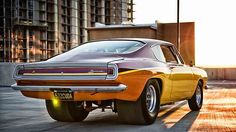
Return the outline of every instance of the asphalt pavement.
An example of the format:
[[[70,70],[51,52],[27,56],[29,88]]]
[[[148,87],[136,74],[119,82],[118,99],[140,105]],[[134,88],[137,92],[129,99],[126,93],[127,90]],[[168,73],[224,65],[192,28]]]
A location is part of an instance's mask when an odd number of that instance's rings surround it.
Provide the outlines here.
[[[202,109],[198,112],[194,112],[189,109],[186,101],[181,101],[171,105],[162,106],[157,119],[154,124],[145,126],[146,125],[131,125],[123,124],[118,120],[118,116],[110,110],[103,112],[99,109],[92,112],[89,115],[83,122],[77,122],[73,123],[69,122],[59,122],[54,120],[50,118],[46,110],[45,101],[43,100],[36,99],[25,97],[18,91],[13,90],[9,87],[0,87],[0,132],[7,131],[19,132],[24,131],[64,131],[77,131],[81,132],[85,131],[94,132],[106,131],[139,132],[177,131],[236,131],[236,88],[212,87],[204,91],[204,104]]]

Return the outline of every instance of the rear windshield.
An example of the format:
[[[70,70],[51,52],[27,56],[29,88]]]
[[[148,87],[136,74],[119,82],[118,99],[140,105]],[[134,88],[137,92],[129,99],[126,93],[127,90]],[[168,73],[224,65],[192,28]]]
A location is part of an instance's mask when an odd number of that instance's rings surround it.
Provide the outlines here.
[[[123,41],[102,41],[92,42],[86,43],[71,50],[57,56],[51,58],[48,60],[59,60],[63,58],[65,59],[69,57],[76,56],[77,54],[84,53],[92,53],[107,54],[105,53],[114,54],[127,54],[135,51],[139,49],[144,46],[144,43],[137,41],[125,41],[121,40]]]
[[[88,52],[93,53],[106,53],[123,54],[130,53],[135,51],[142,47],[144,44],[140,42],[136,41],[98,41],[96,42],[92,42],[84,44],[75,48],[68,52],[69,53],[75,52],[78,53],[84,53]]]

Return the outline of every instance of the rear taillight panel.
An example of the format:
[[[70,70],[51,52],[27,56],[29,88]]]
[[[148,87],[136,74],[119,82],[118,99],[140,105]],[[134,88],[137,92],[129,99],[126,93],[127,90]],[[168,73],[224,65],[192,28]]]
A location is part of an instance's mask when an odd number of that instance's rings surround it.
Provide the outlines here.
[[[54,65],[56,66],[34,66],[26,65],[28,66],[20,65],[19,65],[15,68],[14,77],[15,80],[24,80],[26,79],[31,80],[31,79],[35,80],[39,79],[40,80],[65,80],[77,80],[75,79],[82,80],[104,80],[102,79],[109,80],[114,80],[117,78],[118,74],[118,68],[116,64],[109,64],[105,66],[59,66],[61,67]]]
[[[84,76],[89,75],[107,75],[108,73],[108,69],[106,68],[90,67],[80,67],[76,68],[47,68],[41,69],[37,68],[29,69],[21,69],[18,71],[18,75],[29,75],[27,76],[32,75],[39,75],[37,76],[44,75],[79,75],[83,76],[84,74]]]

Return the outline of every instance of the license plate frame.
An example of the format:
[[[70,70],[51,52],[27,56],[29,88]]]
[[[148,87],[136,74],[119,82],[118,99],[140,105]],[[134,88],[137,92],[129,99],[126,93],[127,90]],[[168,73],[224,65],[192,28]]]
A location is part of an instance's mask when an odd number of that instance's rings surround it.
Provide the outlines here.
[[[73,100],[74,98],[74,92],[70,89],[51,89],[53,92],[54,97],[60,100]]]

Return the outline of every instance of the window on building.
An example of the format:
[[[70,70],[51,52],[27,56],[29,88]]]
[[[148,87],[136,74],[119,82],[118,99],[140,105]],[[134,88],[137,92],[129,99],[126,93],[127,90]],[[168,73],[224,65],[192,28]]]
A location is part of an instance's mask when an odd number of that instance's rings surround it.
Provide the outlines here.
[[[66,23],[66,17],[62,16],[62,23]]]
[[[28,0],[28,10],[29,8],[28,13],[28,17],[29,19],[33,19],[33,0]]]
[[[66,34],[62,34],[62,38],[65,42],[67,40],[66,37],[67,39]]]
[[[68,26],[67,31],[69,33],[71,33],[71,28],[72,27]]]
[[[33,10],[29,10],[28,13],[28,17],[29,19],[33,19]]]
[[[70,22],[70,18],[67,18],[67,24],[68,24],[72,23]]]
[[[30,42],[29,43],[29,48],[33,48],[34,44],[32,41]]]
[[[70,8],[68,8],[67,13],[68,16],[72,15],[71,14]]]
[[[67,28],[64,24],[63,28],[63,32],[67,32]]]
[[[62,5],[66,5],[66,0],[62,0]]]
[[[63,14],[66,14],[66,9],[64,7],[62,10]]]
[[[29,30],[29,36],[32,40],[34,33],[32,30]]]

